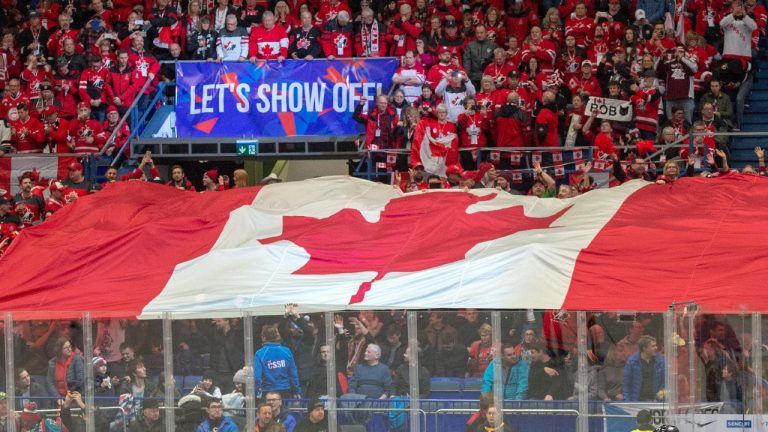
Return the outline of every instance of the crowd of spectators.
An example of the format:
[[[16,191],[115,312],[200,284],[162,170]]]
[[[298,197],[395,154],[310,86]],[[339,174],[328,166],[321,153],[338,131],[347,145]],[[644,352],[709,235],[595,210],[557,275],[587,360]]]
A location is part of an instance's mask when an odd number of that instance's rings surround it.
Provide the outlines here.
[[[372,101],[362,98],[352,117],[365,126],[364,145],[375,153],[370,162],[392,171],[395,185],[406,191],[430,188],[494,187],[507,192],[565,198],[602,186],[639,178],[664,184],[702,170],[708,177],[731,172],[728,137],[708,134],[739,130],[768,19],[764,5],[755,0],[710,1],[577,0],[555,1],[403,0],[346,2],[342,0],[282,1],[250,0],[183,1],[169,0],[80,0],[63,3],[52,1],[14,2],[0,12],[3,33],[0,69],[0,153],[92,153],[103,151],[115,158],[131,131],[118,120],[135,100],[145,108],[159,81],[174,82],[173,61],[272,61],[394,56],[402,59],[392,78],[393,91]],[[31,172],[21,175],[19,195],[0,192],[0,251],[23,227],[38,223],[74,199],[102,187],[85,178],[80,162],[70,164],[68,178],[51,181]],[[150,155],[143,156],[137,169],[118,178],[118,168],[106,171],[106,183],[124,180],[162,181],[183,190],[195,189],[180,166],[173,166],[165,181]],[[590,96],[620,100],[632,106],[632,119],[609,120],[596,109],[586,112]],[[212,168],[202,176],[203,190],[212,192],[246,184],[242,170],[231,179]],[[744,167],[745,174],[765,174],[764,150],[755,148],[758,164]],[[570,152],[565,163],[562,146],[594,146],[595,155]],[[661,151],[658,168],[648,157]],[[518,147],[539,147],[542,151],[513,151]],[[699,133],[689,145],[687,136],[691,131]],[[507,150],[478,153],[483,147]],[[403,150],[390,156],[386,150]],[[598,181],[598,172],[608,177]]]
[[[435,379],[477,383],[479,392],[468,397],[483,395],[480,413],[469,422],[487,423],[488,404],[493,405],[495,364],[500,361],[504,399],[538,401],[577,399],[581,390],[593,401],[665,401],[665,370],[671,360],[679,364],[678,391],[680,402],[688,402],[692,385],[696,401],[748,403],[754,381],[750,363],[751,339],[745,328],[731,325],[726,317],[706,314],[696,315],[693,338],[697,357],[696,375],[689,375],[684,317],[679,316],[672,342],[679,347],[675,356],[663,354],[663,327],[661,314],[589,313],[587,323],[587,383],[577,384],[578,332],[575,313],[563,310],[502,311],[500,343],[494,343],[489,313],[468,309],[457,311],[417,311],[417,342],[419,398],[442,398],[430,387]],[[408,399],[412,391],[409,369],[411,357],[405,311],[338,313],[333,320],[333,345],[328,345],[323,314],[301,314],[297,305],[287,305],[284,317],[256,317],[251,324],[257,339],[252,371],[245,367],[244,322],[240,319],[182,320],[173,322],[174,376],[195,378],[195,384],[171,382],[177,406],[177,430],[237,430],[243,426],[247,380],[252,377],[257,398],[259,431],[278,423],[286,431],[302,431],[324,421],[323,399],[328,397],[327,364],[333,349],[336,361],[336,395],[343,401]],[[68,408],[84,407],[85,367],[93,367],[97,422],[105,428],[128,425],[131,431],[163,430],[159,404],[166,396],[161,322],[109,319],[93,324],[94,350],[90,356],[83,352],[83,329],[77,321],[19,321],[14,329],[15,389],[6,388],[3,373],[0,391],[15,391],[16,411],[33,412],[37,409],[59,408],[57,419],[67,425],[82,422],[81,414],[74,415]],[[285,399],[310,400],[306,416],[285,407]],[[122,415],[105,409],[120,404]]]

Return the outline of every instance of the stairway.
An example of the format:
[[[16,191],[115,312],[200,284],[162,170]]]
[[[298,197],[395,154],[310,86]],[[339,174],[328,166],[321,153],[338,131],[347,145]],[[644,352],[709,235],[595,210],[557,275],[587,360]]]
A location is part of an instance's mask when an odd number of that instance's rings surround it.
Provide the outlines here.
[[[754,83],[745,108],[744,117],[741,123],[741,132],[768,132],[768,57],[760,56],[758,60],[757,82]],[[768,150],[768,136],[763,137],[737,137],[732,140],[731,147],[731,166],[740,169],[749,162],[756,168],[757,162],[754,152],[755,146],[761,146],[764,150]]]

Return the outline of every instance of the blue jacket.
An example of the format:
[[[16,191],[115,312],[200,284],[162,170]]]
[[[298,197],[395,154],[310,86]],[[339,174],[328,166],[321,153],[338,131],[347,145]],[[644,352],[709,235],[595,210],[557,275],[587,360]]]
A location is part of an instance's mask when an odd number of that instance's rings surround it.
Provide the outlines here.
[[[625,401],[639,401],[642,382],[642,365],[640,357],[640,353],[635,353],[629,357],[624,367],[622,389],[623,396]],[[665,387],[665,358],[660,354],[656,354],[653,375],[653,392],[654,396]]]
[[[669,0],[638,0],[637,3],[636,10],[642,9],[646,14],[646,19],[650,24],[654,24],[658,22],[664,23],[665,13],[668,12],[674,11],[674,7],[670,8],[671,6]]]
[[[217,432],[240,432],[238,427],[231,417],[223,417],[221,422],[218,427]],[[212,428],[207,418],[197,427],[197,432],[212,432]]]
[[[66,372],[66,379],[68,388],[77,387],[81,392],[85,391],[85,377],[84,360],[79,354],[75,354],[72,361],[69,365]],[[57,357],[55,357],[49,360],[46,382],[46,390],[50,396],[57,396],[59,393],[55,381],[55,376]]]
[[[525,400],[528,388],[528,383],[529,367],[526,361],[522,359],[512,366],[504,386],[504,399],[513,400]],[[484,374],[483,379],[482,393],[493,392],[494,370],[494,365],[496,360],[494,359],[489,364]]]
[[[281,391],[290,390],[297,395],[301,393],[297,370],[292,353],[289,348],[273,342],[267,342],[254,354],[254,374],[256,393],[263,393],[269,391]]]

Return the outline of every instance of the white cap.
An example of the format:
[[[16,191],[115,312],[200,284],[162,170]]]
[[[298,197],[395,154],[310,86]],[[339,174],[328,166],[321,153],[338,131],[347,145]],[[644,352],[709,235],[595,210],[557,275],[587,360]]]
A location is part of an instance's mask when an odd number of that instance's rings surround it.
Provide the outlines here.
[[[635,13],[635,19],[637,20],[646,19],[646,14],[644,10],[640,9],[637,9]]]

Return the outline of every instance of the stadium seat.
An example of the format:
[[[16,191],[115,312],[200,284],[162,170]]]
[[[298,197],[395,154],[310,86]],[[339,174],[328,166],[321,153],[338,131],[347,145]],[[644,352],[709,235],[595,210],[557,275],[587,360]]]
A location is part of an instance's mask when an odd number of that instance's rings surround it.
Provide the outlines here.
[[[431,383],[430,399],[461,399],[461,378],[432,378]]]
[[[483,382],[482,378],[466,378],[464,381],[463,390],[472,392],[477,391],[479,392],[482,388]]]
[[[188,392],[192,390],[202,379],[202,376],[198,375],[190,375],[184,377],[183,386],[184,391],[182,392]]]

